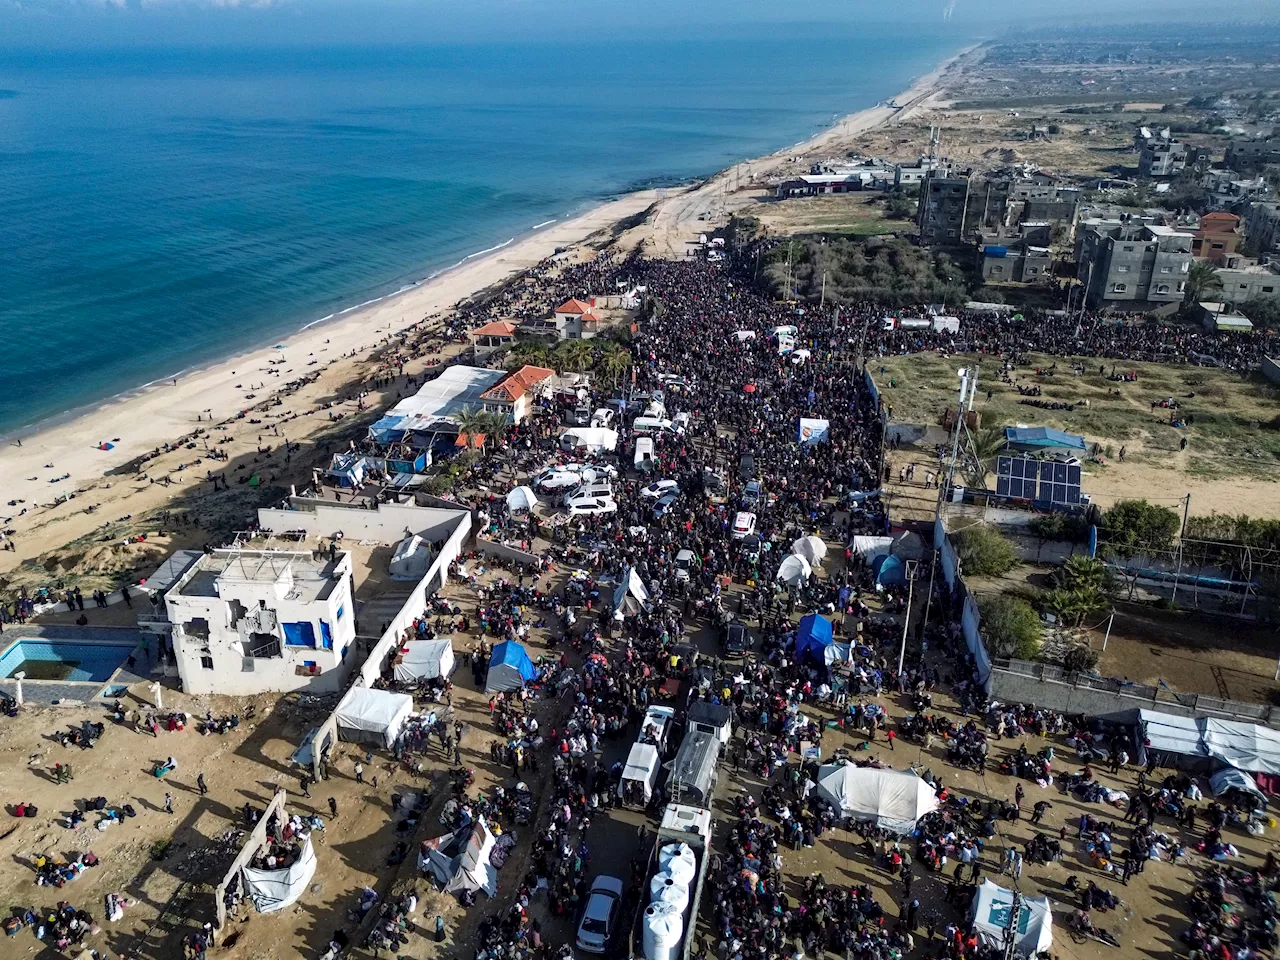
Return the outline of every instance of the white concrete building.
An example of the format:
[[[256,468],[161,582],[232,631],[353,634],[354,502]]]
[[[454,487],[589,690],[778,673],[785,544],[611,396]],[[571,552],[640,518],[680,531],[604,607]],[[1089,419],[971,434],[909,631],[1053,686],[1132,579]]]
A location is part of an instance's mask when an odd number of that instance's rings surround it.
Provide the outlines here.
[[[351,556],[341,551],[330,559],[328,554],[298,551],[236,548],[212,551],[193,563],[164,596],[177,666],[185,693],[243,695],[304,689],[321,694],[342,689],[351,665],[343,662],[355,636]]]

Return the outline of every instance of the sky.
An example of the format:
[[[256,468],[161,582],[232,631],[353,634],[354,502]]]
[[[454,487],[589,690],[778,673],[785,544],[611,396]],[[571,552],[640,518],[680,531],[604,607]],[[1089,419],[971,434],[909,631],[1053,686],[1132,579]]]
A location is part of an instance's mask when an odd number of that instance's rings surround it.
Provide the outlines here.
[[[806,0],[794,5],[771,0],[0,0],[0,49],[113,48],[123,46],[224,45],[247,46],[461,42],[487,40],[572,39],[579,44],[577,55],[585,64],[602,52],[592,42],[634,36],[649,38],[678,32],[699,35],[737,29],[803,29],[803,23],[893,23],[952,33],[962,40],[991,35],[1013,25],[1081,25],[1142,20],[1150,15],[1151,0],[892,0]],[[1161,21],[1227,16],[1199,0],[1161,0]],[[1228,6],[1233,18],[1274,15],[1274,0],[1240,0]]]

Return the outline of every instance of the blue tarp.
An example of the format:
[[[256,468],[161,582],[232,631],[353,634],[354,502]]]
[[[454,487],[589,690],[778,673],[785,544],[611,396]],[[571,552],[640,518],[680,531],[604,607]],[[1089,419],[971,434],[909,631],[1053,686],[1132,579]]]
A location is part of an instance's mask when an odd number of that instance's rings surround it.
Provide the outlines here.
[[[797,632],[795,646],[796,655],[799,660],[807,658],[819,664],[826,665],[826,649],[833,643],[833,627],[831,622],[815,614],[810,614],[801,619]]]
[[[1086,445],[1084,437],[1045,427],[1007,427],[1005,431],[1006,440],[1009,444],[1017,447],[1039,449],[1045,448],[1078,450],[1085,451]]]
[[[494,648],[489,664],[486,692],[510,690],[518,689],[537,676],[536,668],[522,645],[514,641],[505,641]]]
[[[876,574],[876,582],[881,585],[888,586],[906,583],[906,575],[905,564],[901,558],[885,554],[874,559],[872,567]]]

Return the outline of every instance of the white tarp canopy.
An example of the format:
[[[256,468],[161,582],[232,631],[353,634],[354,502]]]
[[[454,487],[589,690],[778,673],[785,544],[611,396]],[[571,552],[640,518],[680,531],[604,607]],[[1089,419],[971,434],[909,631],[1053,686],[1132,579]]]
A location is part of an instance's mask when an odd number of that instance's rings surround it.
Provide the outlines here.
[[[280,910],[294,903],[307,888],[316,870],[316,858],[310,837],[302,845],[297,861],[285,869],[267,870],[246,867],[242,870],[245,896],[252,901],[259,912],[268,913]]]
[[[826,764],[819,769],[818,793],[844,814],[860,819],[868,819],[894,833],[902,834],[911,831],[920,817],[936,809],[939,805],[933,788],[925,781],[914,774],[845,764]]]
[[[1261,799],[1264,807],[1267,803],[1267,798],[1251,776],[1243,771],[1228,767],[1214,773],[1210,778],[1210,786],[1212,794],[1217,797],[1234,788],[1255,796]]]
[[[793,555],[801,556],[808,561],[810,565],[817,565],[827,554],[827,547],[824,541],[819,537],[811,535],[793,541],[791,549]]]
[[[527,511],[533,509],[538,503],[537,495],[531,487],[524,485],[519,485],[512,489],[506,496],[506,501],[508,508],[511,512]]]
[[[418,581],[425,576],[431,562],[431,545],[418,535],[410,535],[401,540],[395,549],[389,564],[389,575],[392,580]]]
[[[353,687],[341,701],[335,715],[340,737],[344,740],[362,742],[379,742],[390,749],[413,712],[413,699],[411,695],[361,687]]]
[[[812,568],[809,561],[802,556],[793,554],[784,558],[779,567],[775,579],[793,587],[804,583],[812,573]]]
[[[852,553],[861,557],[868,562],[878,556],[890,553],[893,543],[893,538],[888,536],[877,536],[855,535],[849,545]]]
[[[418,859],[419,870],[433,875],[444,892],[449,892],[482,890],[491,897],[497,896],[497,870],[490,862],[490,856],[496,841],[484,820],[480,819],[469,826],[434,839],[423,841]]]
[[[1014,895],[987,878],[977,889],[971,909],[973,926],[980,939],[989,946],[1001,946],[1009,924]],[[1015,928],[1015,950],[1018,955],[1028,957],[1050,948],[1052,943],[1052,909],[1047,897],[1035,898],[1024,896]]]
[[[1203,743],[1200,726],[1194,718],[1177,716],[1154,711],[1139,710],[1139,739],[1147,741],[1144,745],[1145,751],[1150,751],[1203,758],[1208,756]]]
[[[656,773],[660,764],[660,760],[657,748],[651,743],[635,743],[631,747],[622,776],[622,782],[619,787],[619,792],[628,780],[639,782],[642,786],[644,800],[647,804],[652,795],[652,789],[656,781]]]
[[[587,427],[575,427],[562,432],[560,439],[561,448],[567,450],[585,450],[589,452],[607,451],[611,452],[616,449],[618,437],[617,431],[607,428]]]
[[[1275,730],[1250,723],[1209,718],[1199,720],[1205,749],[1208,755],[1241,770],[1271,774],[1280,774],[1280,733]]]
[[[633,616],[650,609],[651,605],[650,595],[641,578],[633,567],[628,566],[624,570],[613,596],[613,609],[615,616]]]
[[[393,669],[395,680],[408,682],[419,679],[447,678],[454,668],[455,658],[450,638],[426,640],[413,640],[402,645]]]

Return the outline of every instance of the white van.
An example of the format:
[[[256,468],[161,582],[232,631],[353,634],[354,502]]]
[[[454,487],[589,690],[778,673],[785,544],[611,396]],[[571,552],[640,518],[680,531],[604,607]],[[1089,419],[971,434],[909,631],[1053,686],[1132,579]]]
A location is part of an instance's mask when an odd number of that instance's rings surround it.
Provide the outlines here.
[[[671,420],[642,416],[636,418],[632,425],[632,429],[636,434],[649,435],[665,432],[670,433],[674,432],[674,426]]]
[[[656,786],[660,769],[660,761],[658,749],[651,744],[635,743],[631,748],[618,788],[618,796],[625,801],[629,791],[637,791],[643,798],[643,802],[647,804],[651,797]]]
[[[636,742],[643,742],[647,735],[655,741],[660,754],[665,750],[667,740],[671,730],[674,726],[675,712],[672,707],[652,706],[647,709],[642,722],[640,736]]]
[[[651,471],[656,465],[653,440],[647,437],[639,437],[636,441],[633,462],[636,469],[645,472]]]

